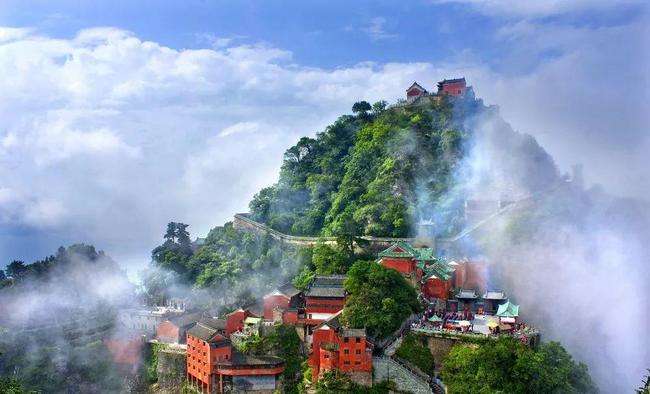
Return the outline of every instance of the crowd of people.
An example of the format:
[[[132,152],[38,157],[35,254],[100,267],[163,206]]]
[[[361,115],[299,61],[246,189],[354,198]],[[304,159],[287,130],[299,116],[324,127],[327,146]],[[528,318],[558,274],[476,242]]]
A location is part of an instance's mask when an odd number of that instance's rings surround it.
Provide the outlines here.
[[[451,333],[469,333],[480,334],[490,336],[511,335],[521,339],[527,343],[531,336],[536,334],[537,330],[523,322],[517,321],[510,323],[503,323],[500,318],[495,316],[482,314],[476,314],[469,310],[453,311],[449,311],[441,307],[440,303],[431,302],[427,308],[418,317],[418,319],[411,323],[410,330],[450,332]]]

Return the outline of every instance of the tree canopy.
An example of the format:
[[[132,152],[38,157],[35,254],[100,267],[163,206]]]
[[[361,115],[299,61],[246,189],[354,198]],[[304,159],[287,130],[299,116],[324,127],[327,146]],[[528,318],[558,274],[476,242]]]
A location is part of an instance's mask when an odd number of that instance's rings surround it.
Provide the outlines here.
[[[538,349],[531,349],[512,337],[501,337],[494,341],[489,341],[482,345],[454,346],[443,362],[442,379],[451,394],[475,393],[595,393],[596,389],[588,373],[586,365],[574,362],[570,354],[556,341],[540,345]]]
[[[368,333],[375,338],[383,338],[394,332],[409,315],[420,310],[420,306],[415,289],[397,271],[386,268],[374,262],[358,261],[351,266],[344,285],[348,295],[342,316],[343,322],[352,328],[366,328]]]

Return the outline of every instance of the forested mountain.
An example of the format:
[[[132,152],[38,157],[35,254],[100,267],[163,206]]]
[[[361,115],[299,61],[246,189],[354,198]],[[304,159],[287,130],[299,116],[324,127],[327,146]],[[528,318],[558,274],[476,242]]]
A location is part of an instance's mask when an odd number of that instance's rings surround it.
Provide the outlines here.
[[[462,208],[468,189],[459,187],[461,177],[471,176],[466,160],[488,123],[490,142],[498,138],[511,159],[527,161],[529,167],[519,174],[507,174],[518,178],[515,182],[529,186],[527,193],[542,189],[559,179],[552,160],[532,137],[514,132],[499,116],[496,108],[483,105],[471,92],[461,97],[448,97],[418,105],[398,105],[387,108],[385,101],[371,105],[361,101],[352,108],[355,115],[344,115],[314,138],[304,137],[286,151],[278,183],[260,191],[250,203],[252,217],[282,232],[297,235],[341,235],[346,234],[403,237],[414,234],[414,224],[421,220],[435,220],[438,234],[447,235],[458,231],[462,225]]]
[[[304,137],[285,152],[278,183],[260,190],[250,203],[251,217],[282,232],[296,235],[335,236],[342,240],[338,247],[322,245],[307,249],[295,249],[281,245],[268,238],[236,231],[231,223],[213,228],[201,244],[191,244],[186,224],[170,223],[164,236],[164,243],[152,251],[152,259],[159,270],[149,270],[143,279],[149,302],[158,302],[173,291],[173,285],[179,283],[198,289],[218,290],[228,288],[228,295],[236,295],[233,303],[254,298],[246,289],[252,288],[261,293],[279,282],[289,280],[298,272],[294,282],[300,288],[315,274],[345,273],[356,260],[373,258],[371,254],[355,254],[350,241],[361,235],[403,237],[413,235],[418,220],[434,221],[438,235],[456,234],[465,225],[463,209],[467,196],[484,186],[467,180],[470,176],[489,184],[515,184],[527,194],[547,188],[559,179],[553,161],[532,137],[514,132],[500,117],[495,107],[488,107],[469,90],[467,94],[457,97],[445,96],[415,105],[398,104],[390,107],[383,100],[372,105],[362,101],[353,106],[351,115],[343,115],[314,138]],[[507,180],[482,179],[486,176],[471,165],[477,144],[488,146],[501,171],[490,168],[489,175],[500,174]],[[272,277],[259,278],[258,272],[275,272]],[[510,171],[514,161],[521,169]]]

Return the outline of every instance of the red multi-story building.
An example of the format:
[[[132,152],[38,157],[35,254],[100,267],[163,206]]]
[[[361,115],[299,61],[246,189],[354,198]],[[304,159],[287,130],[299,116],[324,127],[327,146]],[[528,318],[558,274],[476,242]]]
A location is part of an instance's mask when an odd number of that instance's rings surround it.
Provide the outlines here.
[[[437,95],[443,95],[460,96],[464,94],[467,89],[465,77],[461,78],[455,79],[446,79],[437,83],[438,87]]]
[[[366,336],[365,329],[348,329],[342,326],[339,320],[340,312],[313,329],[311,352],[309,356],[308,363],[312,371],[312,378],[315,383],[324,372],[335,369],[347,374],[356,382],[368,386],[372,385],[372,354],[373,346]]]
[[[242,391],[273,392],[279,388],[278,378],[284,370],[284,361],[277,357],[252,357],[236,352],[226,334],[227,320],[210,318],[201,320],[187,332],[187,380],[202,393],[218,393],[229,392],[237,390]]]
[[[305,324],[309,326],[315,326],[330,318],[343,309],[346,299],[346,294],[344,286],[345,275],[331,275],[327,276],[316,276],[309,286],[304,295],[305,305]]]

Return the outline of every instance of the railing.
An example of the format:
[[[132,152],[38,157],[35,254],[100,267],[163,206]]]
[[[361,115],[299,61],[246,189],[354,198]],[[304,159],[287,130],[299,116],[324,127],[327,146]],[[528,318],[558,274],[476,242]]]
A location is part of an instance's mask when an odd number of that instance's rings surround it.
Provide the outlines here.
[[[253,220],[245,213],[238,213],[234,215],[235,219],[243,222],[263,232],[267,233],[276,239],[286,241],[290,243],[302,243],[335,242],[337,238],[324,236],[320,237],[304,236],[298,236],[286,234],[283,233],[271,228],[265,224]],[[412,242],[416,239],[411,237],[407,238],[381,237],[366,236],[361,236],[359,238],[372,243],[391,243],[399,241]]]
[[[393,358],[384,356],[380,356],[375,358],[380,360],[384,362],[388,365],[388,369],[392,365],[395,370],[400,369],[413,381],[422,386],[427,387],[430,391],[431,385],[431,378],[427,376],[428,377],[422,377],[419,373],[415,372],[410,368],[399,362]]]
[[[403,335],[410,330],[410,325],[418,319],[418,314],[412,314],[403,322],[399,328],[384,340],[379,340],[375,341],[375,345],[377,348],[384,349],[391,345],[398,338]]]
[[[394,361],[401,365],[408,370],[408,371],[417,376],[421,379],[429,383],[431,382],[431,378],[429,375],[422,371],[416,366],[415,366],[406,360],[394,355],[392,358]]]

